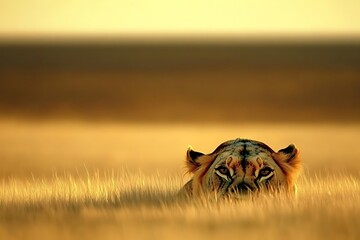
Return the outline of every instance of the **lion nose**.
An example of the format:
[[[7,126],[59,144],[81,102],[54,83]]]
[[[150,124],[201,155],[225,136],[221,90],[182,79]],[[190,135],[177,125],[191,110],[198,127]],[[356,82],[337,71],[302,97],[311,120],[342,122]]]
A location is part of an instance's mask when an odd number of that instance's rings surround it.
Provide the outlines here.
[[[245,183],[243,182],[235,186],[231,189],[231,192],[239,194],[246,194],[250,192],[251,192],[251,188]]]
[[[237,187],[237,191],[238,191],[242,193],[256,190],[254,188],[254,187],[249,184],[245,182],[242,182],[238,184]]]
[[[241,183],[237,185],[237,188],[240,190],[251,190],[250,186],[244,182],[241,182]]]

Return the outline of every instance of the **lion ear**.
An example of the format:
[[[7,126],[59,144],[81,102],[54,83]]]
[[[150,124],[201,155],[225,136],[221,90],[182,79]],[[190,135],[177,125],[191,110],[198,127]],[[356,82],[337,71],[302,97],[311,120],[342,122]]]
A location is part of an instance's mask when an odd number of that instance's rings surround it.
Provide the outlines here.
[[[298,149],[292,144],[289,145],[289,146],[285,148],[280,150],[276,153],[275,154],[277,160],[280,161],[289,163],[290,165],[292,164],[292,160],[298,155]]]
[[[299,155],[299,150],[292,144],[287,147],[278,151],[278,152],[272,154],[275,160],[288,178],[290,185],[293,183],[296,178],[301,167],[301,163]]]
[[[188,172],[192,173],[196,171],[201,164],[197,161],[199,157],[203,156],[204,154],[205,153],[198,152],[193,150],[191,146],[189,146],[187,151],[186,158],[186,164],[188,171]]]

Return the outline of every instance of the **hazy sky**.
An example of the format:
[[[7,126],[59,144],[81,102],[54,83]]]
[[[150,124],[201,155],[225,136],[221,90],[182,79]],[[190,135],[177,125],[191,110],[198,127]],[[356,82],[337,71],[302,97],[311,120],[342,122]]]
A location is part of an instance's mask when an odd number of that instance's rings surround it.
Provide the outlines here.
[[[172,0],[104,0],[100,1],[92,0],[0,0],[0,35],[2,39],[10,37],[67,37],[72,36],[129,37],[144,36],[151,37],[172,36],[189,37],[198,36],[237,37],[260,36],[310,36],[315,37],[332,35],[333,36],[360,36],[360,0],[291,0],[269,1],[247,0],[223,0],[219,1],[203,0]]]

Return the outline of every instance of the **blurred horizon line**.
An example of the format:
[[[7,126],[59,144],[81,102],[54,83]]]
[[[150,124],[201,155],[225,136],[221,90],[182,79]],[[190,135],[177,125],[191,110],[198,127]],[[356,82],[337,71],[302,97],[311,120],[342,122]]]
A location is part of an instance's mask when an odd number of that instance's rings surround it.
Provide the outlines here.
[[[229,34],[225,35],[211,34],[193,34],[189,35],[175,34],[160,34],[156,35],[142,34],[111,35],[107,34],[16,34],[8,35],[0,34],[0,45],[17,44],[83,44],[168,44],[252,44],[335,44],[360,44],[360,32],[358,33],[352,33],[342,34],[332,33],[324,34],[319,33],[315,34],[251,34]]]
[[[177,68],[185,69],[216,67],[278,67],[293,67],[358,68],[360,64],[360,41],[352,42],[233,42],[213,42],[209,41],[199,42],[114,42],[60,42],[0,42],[0,69],[19,67],[32,68],[38,67],[54,69],[92,69],[143,70],[155,70]]]

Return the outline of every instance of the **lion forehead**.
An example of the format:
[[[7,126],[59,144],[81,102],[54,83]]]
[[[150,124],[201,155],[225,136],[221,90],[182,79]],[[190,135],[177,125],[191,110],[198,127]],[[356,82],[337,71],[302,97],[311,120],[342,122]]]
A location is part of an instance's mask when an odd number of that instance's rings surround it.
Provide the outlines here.
[[[221,146],[221,144],[217,149],[217,156],[221,159],[223,159],[230,156],[234,156],[239,158],[240,159],[244,159],[256,156],[258,156],[262,158],[271,158],[271,154],[275,152],[271,149],[271,148],[264,144],[264,143],[252,140],[244,139],[237,139],[225,145]]]

